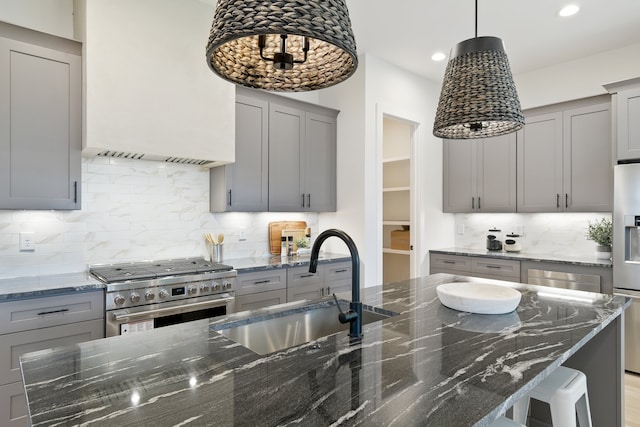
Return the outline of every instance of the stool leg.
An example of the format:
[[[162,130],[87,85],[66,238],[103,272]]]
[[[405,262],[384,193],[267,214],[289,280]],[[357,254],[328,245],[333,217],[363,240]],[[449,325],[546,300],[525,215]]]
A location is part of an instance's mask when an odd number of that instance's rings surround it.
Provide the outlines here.
[[[521,424],[526,424],[527,419],[528,415],[529,403],[529,397],[525,397],[516,402],[513,406],[513,420]]]
[[[552,423],[554,426],[571,427],[576,427],[576,408],[575,403],[564,398],[556,395],[554,399],[549,402],[551,411]]]
[[[590,410],[588,396],[585,392],[576,403],[576,408],[578,416],[578,419],[580,427],[592,427],[592,422],[590,414]]]

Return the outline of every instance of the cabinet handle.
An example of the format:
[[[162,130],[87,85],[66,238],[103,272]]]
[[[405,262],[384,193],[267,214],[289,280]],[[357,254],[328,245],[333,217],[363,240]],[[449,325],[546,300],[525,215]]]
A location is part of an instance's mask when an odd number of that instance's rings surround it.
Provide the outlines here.
[[[52,314],[68,312],[70,310],[68,309],[58,309],[60,310],[56,310],[41,312],[37,313],[38,316],[40,316]]]
[[[302,278],[313,277],[316,275],[314,274],[303,274],[299,276]]]
[[[231,206],[232,206],[232,191],[230,188],[228,191],[228,205]]]
[[[565,208],[568,208],[568,193],[565,193]]]
[[[77,199],[78,192],[77,183],[78,185],[77,181],[74,181],[74,203],[77,203],[78,200]]]
[[[324,298],[325,294],[325,290],[323,287],[321,290],[321,296],[323,296]]]
[[[481,209],[481,199],[482,198],[478,197],[478,209]]]
[[[330,287],[328,285],[327,290],[327,295],[330,295],[331,293]]]
[[[303,192],[302,196],[302,200],[301,207],[304,208],[305,206],[305,195]]]
[[[450,260],[443,260],[443,263],[448,264],[454,264],[457,262]]]
[[[307,208],[310,208],[310,193],[308,193],[307,196]]]
[[[347,269],[340,269],[342,270],[338,270],[334,271],[335,274],[340,273],[346,272],[349,270]]]
[[[559,201],[560,196],[558,192],[557,194],[556,201],[557,208],[561,207],[560,206]]]
[[[269,282],[271,281],[267,279],[267,280],[256,281],[253,283],[257,285],[258,284],[270,283]]]
[[[493,269],[501,269],[501,266],[491,265],[486,265],[486,268]]]
[[[472,197],[472,210],[475,209],[475,199],[476,198]]]

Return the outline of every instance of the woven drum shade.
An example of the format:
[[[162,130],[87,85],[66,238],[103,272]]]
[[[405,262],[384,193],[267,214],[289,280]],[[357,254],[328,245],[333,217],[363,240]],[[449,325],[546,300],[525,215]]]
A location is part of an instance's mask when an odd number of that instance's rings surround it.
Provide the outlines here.
[[[495,37],[477,37],[460,43],[453,49],[446,69],[434,124],[433,134],[438,137],[450,139],[467,139],[482,138],[506,134],[519,130],[524,124],[524,119],[502,40]]]
[[[219,0],[206,50],[208,66],[219,76],[236,84],[273,91],[305,91],[319,89],[337,84],[351,76],[357,68],[356,46],[345,0],[244,1],[234,0]],[[292,69],[285,70],[275,68],[273,63],[261,58],[258,39],[260,35],[266,36],[263,55],[271,59],[281,48],[281,35],[286,35],[286,52],[298,60],[303,60],[304,36],[309,41],[309,48],[306,60],[302,63],[294,63]]]

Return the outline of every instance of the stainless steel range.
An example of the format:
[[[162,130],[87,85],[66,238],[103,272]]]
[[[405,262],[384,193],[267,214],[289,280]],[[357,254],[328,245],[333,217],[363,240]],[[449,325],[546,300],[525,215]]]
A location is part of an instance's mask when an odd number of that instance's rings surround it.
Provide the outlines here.
[[[208,261],[200,258],[165,260],[119,264],[93,265],[89,270],[91,275],[106,284],[106,337],[142,331],[184,322],[224,315],[233,312],[234,291],[237,272],[232,266]]]

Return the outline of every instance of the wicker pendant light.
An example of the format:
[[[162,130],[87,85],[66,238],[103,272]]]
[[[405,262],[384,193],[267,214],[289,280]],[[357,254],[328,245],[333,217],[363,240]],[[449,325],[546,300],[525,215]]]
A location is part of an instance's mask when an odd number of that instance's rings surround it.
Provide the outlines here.
[[[482,138],[507,134],[519,130],[524,124],[524,119],[502,40],[496,37],[477,37],[477,0],[476,0],[475,21],[475,38],[458,43],[452,51],[445,73],[435,119],[433,133],[437,137],[452,139],[467,139]]]
[[[236,84],[273,91],[308,91],[332,86],[350,77],[356,70],[358,61],[355,42],[345,0],[295,0],[291,1],[273,0],[259,1],[219,0],[206,50],[208,66],[219,76]]]

